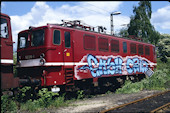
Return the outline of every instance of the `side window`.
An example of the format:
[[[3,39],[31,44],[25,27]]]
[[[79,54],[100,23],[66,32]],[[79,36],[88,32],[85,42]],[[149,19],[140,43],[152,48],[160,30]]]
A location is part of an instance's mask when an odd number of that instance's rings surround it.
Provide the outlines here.
[[[20,44],[19,48],[25,48],[26,46],[26,41],[25,37],[20,37],[19,43],[20,41],[19,46]]]
[[[89,50],[96,50],[96,40],[95,36],[91,35],[89,35],[85,34],[83,38],[84,44],[84,49]]]
[[[127,43],[125,42],[123,42],[123,52],[126,53],[127,53]]]
[[[64,33],[65,39],[65,47],[67,47],[67,48],[71,47],[70,32],[66,32]]]
[[[19,34],[19,41],[18,45],[20,45],[17,47],[21,48],[24,48],[29,46],[28,37],[28,33],[21,33],[23,34]]]
[[[59,45],[60,45],[61,40],[60,42],[61,39],[60,38],[60,31],[58,30],[54,30],[53,35],[53,43]]]
[[[138,47],[138,51],[139,55],[143,55],[143,45],[139,44]]]
[[[114,52],[119,52],[119,41],[117,40],[111,40],[111,51]]]
[[[99,37],[98,39],[98,43],[99,51],[108,51],[108,39],[107,38]]]
[[[131,54],[136,54],[136,44],[132,43],[131,42],[130,47]]]
[[[145,46],[145,55],[150,55],[150,50],[149,46]]]
[[[8,31],[7,20],[3,18],[1,18],[1,20],[0,25],[1,23],[0,27],[1,31],[0,32],[0,37],[4,38],[8,38]]]

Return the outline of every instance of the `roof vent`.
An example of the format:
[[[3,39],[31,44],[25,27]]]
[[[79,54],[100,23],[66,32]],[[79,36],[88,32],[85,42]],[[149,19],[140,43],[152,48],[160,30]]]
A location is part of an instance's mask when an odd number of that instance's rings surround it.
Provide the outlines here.
[[[106,27],[101,26],[97,26],[98,28],[98,32],[101,33],[106,33],[105,29],[106,30],[107,30]]]
[[[60,20],[63,22],[63,26],[66,27],[68,27],[80,29],[92,31],[94,31],[94,27],[88,25],[84,23],[80,20],[72,20],[74,21],[66,20]]]

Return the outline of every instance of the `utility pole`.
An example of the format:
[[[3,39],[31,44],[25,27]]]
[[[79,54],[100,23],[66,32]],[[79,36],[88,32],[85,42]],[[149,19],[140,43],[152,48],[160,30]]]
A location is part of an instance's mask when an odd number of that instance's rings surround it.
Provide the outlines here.
[[[113,19],[113,15],[118,15],[122,13],[120,12],[112,12],[110,16],[111,22],[111,35],[114,35],[114,30]]]

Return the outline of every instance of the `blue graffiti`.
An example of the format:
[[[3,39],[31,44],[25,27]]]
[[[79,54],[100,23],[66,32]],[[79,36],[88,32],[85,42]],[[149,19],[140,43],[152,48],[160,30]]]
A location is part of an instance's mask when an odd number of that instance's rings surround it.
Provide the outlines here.
[[[148,69],[148,63],[146,61],[138,59],[139,58],[134,58],[132,59],[128,59],[126,64],[127,72],[131,74],[131,73],[135,72],[133,73],[139,72],[143,72],[143,73],[147,71]]]
[[[85,65],[79,68],[78,70],[88,70],[86,69],[90,70],[91,73],[93,77],[99,77],[103,75],[107,75],[122,74],[123,60],[119,57],[118,57],[113,60],[112,58],[108,57],[107,60],[101,59],[99,59],[99,62],[96,57],[90,54],[87,57],[87,59],[88,65]],[[130,57],[127,61],[125,67],[126,65],[127,72],[131,74],[132,73],[140,72],[144,72],[147,71],[148,67],[148,63],[147,62],[136,57],[137,58],[130,59]]]
[[[102,75],[108,75],[112,74],[110,75],[117,74],[121,74],[122,72],[121,67],[122,69],[122,62],[123,62],[121,58],[117,57],[119,58],[114,59],[114,62],[111,62],[112,58],[108,58],[107,60],[99,59],[99,65],[98,67],[97,66],[98,62],[97,58],[94,56],[90,54],[87,56],[87,59],[88,65],[85,65],[79,68],[79,70],[84,70],[88,69],[90,70],[93,77],[98,77]],[[92,63],[93,61],[95,66],[92,65]],[[93,67],[97,67],[98,68],[95,68]]]

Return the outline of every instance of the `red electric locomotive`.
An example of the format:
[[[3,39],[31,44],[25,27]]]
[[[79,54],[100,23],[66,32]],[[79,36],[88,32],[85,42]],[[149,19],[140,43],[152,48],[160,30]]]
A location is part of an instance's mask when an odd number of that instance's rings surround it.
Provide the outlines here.
[[[1,75],[1,89],[5,89],[18,87],[19,78],[14,78],[13,73],[13,44],[14,42],[12,40],[11,25],[10,21],[10,17],[8,15],[1,13],[0,14],[0,21],[1,19],[0,25],[1,23],[0,39],[1,43],[0,44],[0,53],[1,51],[0,59]]]
[[[94,31],[94,27],[86,26],[80,23],[82,22],[77,20],[75,21],[63,21],[63,24],[48,24],[44,26],[38,27],[29,27],[29,29],[19,32],[18,37],[18,42],[17,57],[18,65],[17,70],[19,78],[23,79],[22,83],[28,84],[32,84],[39,85],[45,87],[51,87],[53,92],[57,92],[61,90],[67,90],[79,88],[82,89],[90,88],[96,86],[110,86],[116,83],[116,79],[134,75],[139,77],[144,75],[144,73],[151,76],[156,65],[156,61],[155,46],[151,44],[124,38],[116,37],[112,35],[105,34],[102,27],[99,27],[98,32]]]

